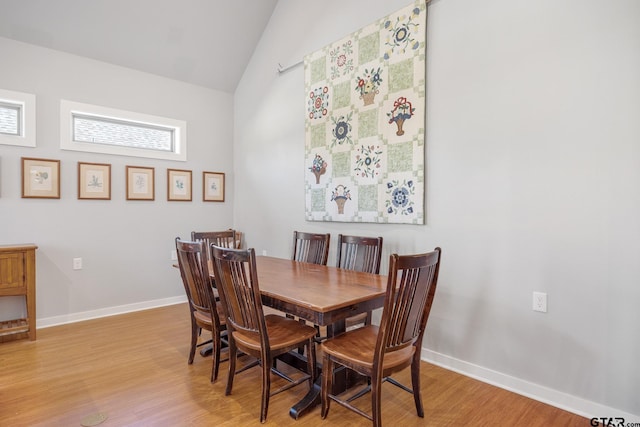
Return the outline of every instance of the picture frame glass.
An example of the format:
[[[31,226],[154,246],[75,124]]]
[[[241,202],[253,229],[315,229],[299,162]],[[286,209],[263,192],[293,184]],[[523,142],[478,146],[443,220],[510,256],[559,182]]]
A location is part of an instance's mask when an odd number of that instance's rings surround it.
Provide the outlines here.
[[[60,160],[28,158],[22,158],[22,198],[60,198]]]
[[[192,172],[189,170],[183,170],[167,169],[167,185],[168,191],[167,193],[169,201],[192,201]]]
[[[223,202],[225,197],[225,177],[224,173],[210,172],[203,172],[203,201],[218,201]]]
[[[154,183],[154,168],[128,166],[126,167],[127,173],[127,200],[154,200],[155,196]]]
[[[78,199],[111,199],[111,164],[106,164],[88,163],[78,162]]]

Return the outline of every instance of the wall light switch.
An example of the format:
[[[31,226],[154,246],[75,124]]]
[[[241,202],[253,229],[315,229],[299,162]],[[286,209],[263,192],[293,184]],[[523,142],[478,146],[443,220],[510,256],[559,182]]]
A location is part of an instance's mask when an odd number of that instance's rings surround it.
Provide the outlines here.
[[[82,268],[82,258],[74,258],[73,261],[73,269],[76,270],[81,270]]]

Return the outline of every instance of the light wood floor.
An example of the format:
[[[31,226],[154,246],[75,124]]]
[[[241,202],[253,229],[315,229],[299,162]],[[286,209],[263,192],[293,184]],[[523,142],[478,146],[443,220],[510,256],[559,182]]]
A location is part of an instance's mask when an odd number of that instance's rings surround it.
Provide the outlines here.
[[[186,304],[172,306],[38,330],[37,342],[24,340],[0,343],[0,426],[79,426],[82,419],[97,412],[107,413],[108,419],[100,426],[259,426],[260,394],[260,371],[255,368],[236,375],[232,396],[224,396],[228,363],[222,362],[220,377],[214,385],[209,382],[211,361],[197,354],[193,365],[187,365],[190,328]],[[388,383],[383,386],[383,425],[391,426],[589,426],[587,419],[423,362],[421,373],[421,382],[425,412],[425,419],[416,417],[412,396]],[[327,419],[323,421],[318,408],[296,421],[289,417],[287,409],[306,392],[306,386],[302,385],[271,398],[267,425],[342,426],[371,425],[368,421],[336,404],[332,405]],[[409,370],[395,377],[409,385]],[[361,407],[369,409],[366,396]],[[274,379],[271,387],[277,387],[278,382]]]

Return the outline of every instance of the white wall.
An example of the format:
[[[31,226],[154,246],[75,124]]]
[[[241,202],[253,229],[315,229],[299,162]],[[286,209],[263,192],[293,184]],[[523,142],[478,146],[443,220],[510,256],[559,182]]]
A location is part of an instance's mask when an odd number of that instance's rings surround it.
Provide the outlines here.
[[[178,271],[171,267],[170,251],[175,248],[173,240],[176,236],[187,237],[193,229],[222,229],[232,226],[233,186],[232,165],[232,95],[203,88],[51,50],[0,38],[0,88],[36,94],[37,107],[37,148],[25,148],[0,145],[0,244],[32,242],[39,246],[37,253],[37,314],[39,326],[185,299]],[[187,121],[188,162],[165,161],[59,150],[60,99],[64,99]],[[61,200],[21,199],[20,158],[24,157],[61,159]],[[111,201],[77,200],[77,161],[112,164],[112,196]],[[150,166],[155,168],[155,201],[125,201],[125,165]],[[193,202],[167,202],[167,168],[193,170]],[[202,203],[202,175],[203,171],[228,172],[226,203]],[[6,319],[23,311],[21,300],[0,301],[0,318]],[[72,271],[73,257],[83,257],[83,270]]]
[[[640,2],[633,0],[594,1],[433,0],[429,6],[427,72],[426,226],[305,222],[304,217],[304,78],[301,64],[278,76],[277,63],[287,65],[302,60],[303,56],[409,3],[405,0],[373,0],[366,2],[280,0],[235,94],[235,225],[246,232],[249,245],[275,256],[289,257],[293,229],[328,232],[384,236],[386,252],[413,253],[443,247],[443,261],[439,285],[422,352],[435,361],[589,416],[615,416],[640,414],[640,339],[640,238]],[[549,293],[549,313],[536,313],[531,310],[533,290]]]

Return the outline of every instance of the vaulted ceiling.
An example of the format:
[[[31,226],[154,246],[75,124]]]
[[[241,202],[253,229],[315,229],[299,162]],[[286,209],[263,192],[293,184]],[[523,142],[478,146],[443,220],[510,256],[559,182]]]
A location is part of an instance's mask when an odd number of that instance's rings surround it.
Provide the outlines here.
[[[234,92],[278,0],[10,0],[0,0],[0,36],[166,77],[226,92]]]

